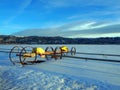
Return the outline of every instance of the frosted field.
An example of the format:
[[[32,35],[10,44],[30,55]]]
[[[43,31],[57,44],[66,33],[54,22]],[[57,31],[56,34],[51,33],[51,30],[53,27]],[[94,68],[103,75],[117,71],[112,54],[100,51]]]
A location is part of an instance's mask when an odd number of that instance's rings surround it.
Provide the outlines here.
[[[56,60],[47,61],[42,63],[31,65],[27,65],[23,67],[19,66],[13,66],[8,57],[8,53],[5,53],[1,52],[0,55],[0,90],[120,90],[120,63],[115,62],[111,62],[95,61],[79,59],[67,58],[63,57],[63,58],[64,59],[55,61]],[[118,45],[67,45],[70,49],[72,46],[76,47],[78,53],[79,52],[83,52],[111,54],[119,54],[120,56],[120,46]],[[120,57],[107,56],[91,55],[76,54],[76,56],[86,57],[99,58],[114,60],[120,60]],[[41,47],[45,49],[48,46],[56,47],[57,46],[63,46],[61,45],[32,45],[35,47]],[[16,45],[0,45],[0,49],[1,48],[11,49],[11,48]],[[40,58],[39,58],[36,60],[45,60]]]

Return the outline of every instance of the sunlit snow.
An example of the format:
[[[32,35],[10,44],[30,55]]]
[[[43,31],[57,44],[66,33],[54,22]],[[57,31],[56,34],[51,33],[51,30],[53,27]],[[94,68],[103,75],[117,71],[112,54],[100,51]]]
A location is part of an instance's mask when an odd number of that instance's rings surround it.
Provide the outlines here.
[[[23,67],[24,66],[16,65],[15,66],[9,61],[8,54],[9,53],[6,53],[0,52],[0,90],[120,90],[120,67],[120,63],[114,62],[93,61],[90,60],[76,59],[67,58],[63,57],[62,60],[53,60],[40,63],[32,65],[27,65]],[[67,45],[70,49],[72,46],[76,47],[78,53],[79,52],[85,52],[100,53],[119,54],[120,54],[119,47],[120,49],[120,46],[116,45]],[[120,57],[106,56],[97,56],[91,55],[93,56],[88,55],[76,54],[76,56],[92,57],[96,58],[100,58],[116,60],[120,60]],[[35,47],[41,47],[45,49],[45,47],[50,46],[56,47],[57,46],[62,46],[60,45],[32,45]],[[9,49],[16,45],[0,45],[0,48],[5,48]],[[43,59],[42,59],[38,57],[38,60],[45,60]]]

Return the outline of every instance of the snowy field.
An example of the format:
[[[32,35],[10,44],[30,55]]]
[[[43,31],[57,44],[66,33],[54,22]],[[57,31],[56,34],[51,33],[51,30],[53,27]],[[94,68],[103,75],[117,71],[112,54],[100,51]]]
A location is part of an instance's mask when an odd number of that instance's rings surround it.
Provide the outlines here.
[[[53,60],[44,62],[37,64],[31,65],[27,65],[23,67],[21,66],[15,66],[10,62],[8,57],[8,53],[6,53],[0,52],[0,90],[120,90],[120,63],[118,62],[109,62],[99,61],[85,60],[81,59],[67,58],[63,57],[62,60]],[[67,45],[70,49],[72,46],[76,47],[78,53],[79,52],[101,53],[112,54],[119,54],[120,56],[120,46],[118,45]],[[101,58],[111,60],[120,60],[120,57],[106,56],[94,55],[90,55],[76,54],[76,56],[97,58]],[[50,46],[55,47],[59,45],[33,45],[35,47],[41,47],[45,49],[48,46]],[[0,49],[2,48],[11,49],[11,48],[16,45],[0,45]],[[39,58],[36,60],[45,60],[40,58]]]

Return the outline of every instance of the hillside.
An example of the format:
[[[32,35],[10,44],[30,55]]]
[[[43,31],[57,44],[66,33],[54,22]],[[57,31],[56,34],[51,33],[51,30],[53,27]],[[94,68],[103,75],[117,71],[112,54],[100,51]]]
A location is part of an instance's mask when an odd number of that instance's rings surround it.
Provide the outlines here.
[[[58,37],[60,36],[56,37],[48,37],[34,36],[28,36],[24,37],[20,36],[22,37],[12,36],[0,35],[0,44],[120,44],[120,37],[116,37],[112,38],[114,37],[108,38],[109,37],[103,38],[70,38]]]

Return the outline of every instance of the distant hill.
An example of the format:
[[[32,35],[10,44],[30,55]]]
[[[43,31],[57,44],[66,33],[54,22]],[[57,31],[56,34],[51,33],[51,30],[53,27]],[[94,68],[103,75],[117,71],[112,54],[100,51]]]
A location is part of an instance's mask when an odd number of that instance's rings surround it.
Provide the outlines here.
[[[10,36],[4,35],[0,35],[0,44],[120,44],[120,37],[116,37],[112,38],[114,37],[108,38],[109,37],[103,38],[67,38],[56,36],[58,37],[49,37],[35,36],[14,36],[8,35]]]

